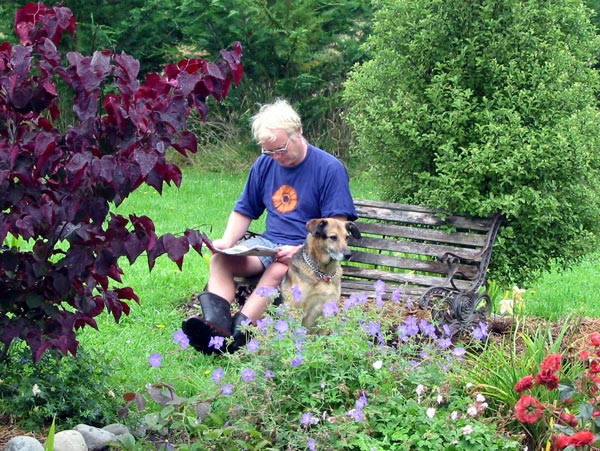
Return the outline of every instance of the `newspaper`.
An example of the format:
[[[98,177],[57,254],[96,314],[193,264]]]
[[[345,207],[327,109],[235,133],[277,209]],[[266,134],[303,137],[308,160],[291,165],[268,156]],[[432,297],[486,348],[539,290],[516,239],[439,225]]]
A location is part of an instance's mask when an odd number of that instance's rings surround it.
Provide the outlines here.
[[[202,241],[209,249],[213,254],[216,253],[231,255],[242,256],[275,256],[278,250],[263,246],[256,245],[249,247],[243,244],[238,244],[230,248],[226,249],[220,249],[215,247],[210,239],[204,234],[202,234]]]

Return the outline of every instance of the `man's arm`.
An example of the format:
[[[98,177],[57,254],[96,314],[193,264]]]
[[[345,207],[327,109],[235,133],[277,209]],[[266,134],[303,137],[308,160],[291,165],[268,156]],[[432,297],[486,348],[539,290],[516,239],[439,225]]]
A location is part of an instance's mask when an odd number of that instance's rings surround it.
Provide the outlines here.
[[[213,245],[218,248],[223,249],[229,248],[236,244],[243,236],[247,231],[251,223],[252,219],[236,211],[232,211],[230,215],[224,232],[222,238],[214,241]]]

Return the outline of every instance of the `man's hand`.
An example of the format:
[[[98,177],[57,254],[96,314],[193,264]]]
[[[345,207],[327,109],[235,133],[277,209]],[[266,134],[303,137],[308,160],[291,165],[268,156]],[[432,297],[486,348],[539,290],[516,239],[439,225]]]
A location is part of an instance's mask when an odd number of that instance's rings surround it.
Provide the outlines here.
[[[277,253],[275,256],[275,260],[279,262],[284,264],[289,265],[290,261],[294,254],[298,252],[302,247],[302,245],[295,246],[289,245],[285,245],[277,248]]]

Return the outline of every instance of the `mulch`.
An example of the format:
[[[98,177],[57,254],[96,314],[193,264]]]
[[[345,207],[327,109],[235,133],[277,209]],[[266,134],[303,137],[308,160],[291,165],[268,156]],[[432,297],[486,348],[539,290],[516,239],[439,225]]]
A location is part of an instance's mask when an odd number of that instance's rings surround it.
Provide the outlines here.
[[[14,424],[12,420],[9,416],[0,414],[0,450],[4,449],[5,445],[13,438],[17,436],[28,436],[36,438],[42,444],[45,442],[47,434],[41,433],[37,433],[29,431],[26,431],[19,427]]]

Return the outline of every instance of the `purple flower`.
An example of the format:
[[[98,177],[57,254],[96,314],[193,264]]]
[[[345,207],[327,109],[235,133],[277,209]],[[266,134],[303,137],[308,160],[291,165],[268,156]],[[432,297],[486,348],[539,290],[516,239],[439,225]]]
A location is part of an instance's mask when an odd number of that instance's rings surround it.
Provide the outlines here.
[[[152,353],[148,358],[149,363],[152,367],[156,367],[157,368],[161,366],[163,357],[158,353]]]
[[[302,294],[302,291],[299,286],[295,285],[294,284],[291,288],[291,293],[293,298],[295,302],[300,302]]]
[[[355,408],[360,409],[362,409],[368,405],[368,401],[366,395],[367,394],[363,391],[362,390],[361,395],[355,402]]]
[[[322,312],[325,317],[332,317],[336,315],[339,311],[339,309],[337,305],[337,303],[334,299],[334,301],[330,301],[325,303],[322,309]]]
[[[318,419],[313,416],[311,412],[307,412],[302,415],[300,422],[302,426],[309,426],[317,423]]]
[[[260,344],[256,339],[253,338],[249,340],[246,346],[249,352],[253,353],[258,351]]]
[[[209,342],[208,347],[213,347],[218,350],[220,350],[223,346],[225,341],[224,337],[218,336],[212,336]]]
[[[233,394],[233,392],[234,386],[231,384],[223,384],[221,387],[221,393],[224,395],[229,396]]]
[[[215,383],[219,383],[223,378],[224,376],[224,372],[222,368],[220,367],[219,367],[212,372],[212,379]]]
[[[451,331],[450,326],[449,326],[446,324],[445,323],[442,327],[443,335],[449,337],[451,337],[452,332]]]
[[[383,297],[382,293],[377,293],[376,295],[375,302],[378,309],[382,309],[384,305]]]
[[[265,317],[265,318],[257,320],[257,322],[256,324],[258,329],[265,331],[268,327],[273,321],[274,320],[270,317]]]
[[[392,301],[395,303],[399,303],[402,297],[403,293],[404,292],[400,289],[395,289],[392,294]]]
[[[180,345],[182,349],[186,349],[189,345],[189,339],[185,333],[180,329],[176,331],[175,331],[173,335],[173,339],[174,343]]]
[[[278,320],[275,325],[275,330],[281,335],[285,335],[289,330],[289,325],[286,321],[282,320]]]
[[[450,338],[446,337],[438,340],[437,345],[440,349],[447,349],[452,346],[452,341]]]
[[[424,319],[422,319],[419,323],[419,328],[424,335],[432,338],[436,338],[435,327],[433,324]]]
[[[307,448],[311,451],[315,451],[316,449],[316,443],[314,439],[313,438],[309,438],[307,442]]]
[[[381,326],[378,322],[372,321],[371,321],[365,326],[365,330],[372,336],[377,337],[380,335],[381,331]]]
[[[380,280],[377,280],[374,284],[374,289],[377,294],[384,294],[386,289],[386,283]]]
[[[349,309],[358,305],[360,304],[358,295],[352,293],[349,297],[344,300],[344,311],[348,311]]]
[[[417,324],[417,318],[413,316],[410,316],[405,319],[404,324],[404,331],[407,336],[410,336],[415,335],[419,332],[419,328]]]
[[[364,412],[363,410],[359,408],[355,408],[355,409],[350,410],[346,415],[351,418],[356,422],[360,422],[364,421],[365,417]]]
[[[293,360],[292,358],[291,364],[293,367],[297,367],[301,365],[303,361],[303,355],[300,353],[299,352]]]
[[[241,372],[241,376],[242,380],[246,382],[251,381],[255,378],[255,372],[254,370],[250,368],[246,368]]]
[[[270,287],[266,286],[260,286],[255,291],[257,295],[262,296],[268,298],[273,298],[273,299],[277,296],[279,292],[277,288]]]
[[[489,334],[488,330],[488,326],[487,323],[483,322],[479,322],[478,326],[473,330],[473,337],[477,339],[481,340],[485,339],[488,335]]]
[[[274,374],[271,370],[267,369],[265,372],[264,377],[266,379],[273,379],[275,375]]]
[[[466,352],[465,348],[461,347],[456,347],[458,348],[454,348],[451,353],[456,357],[461,357],[465,355],[466,353]]]

